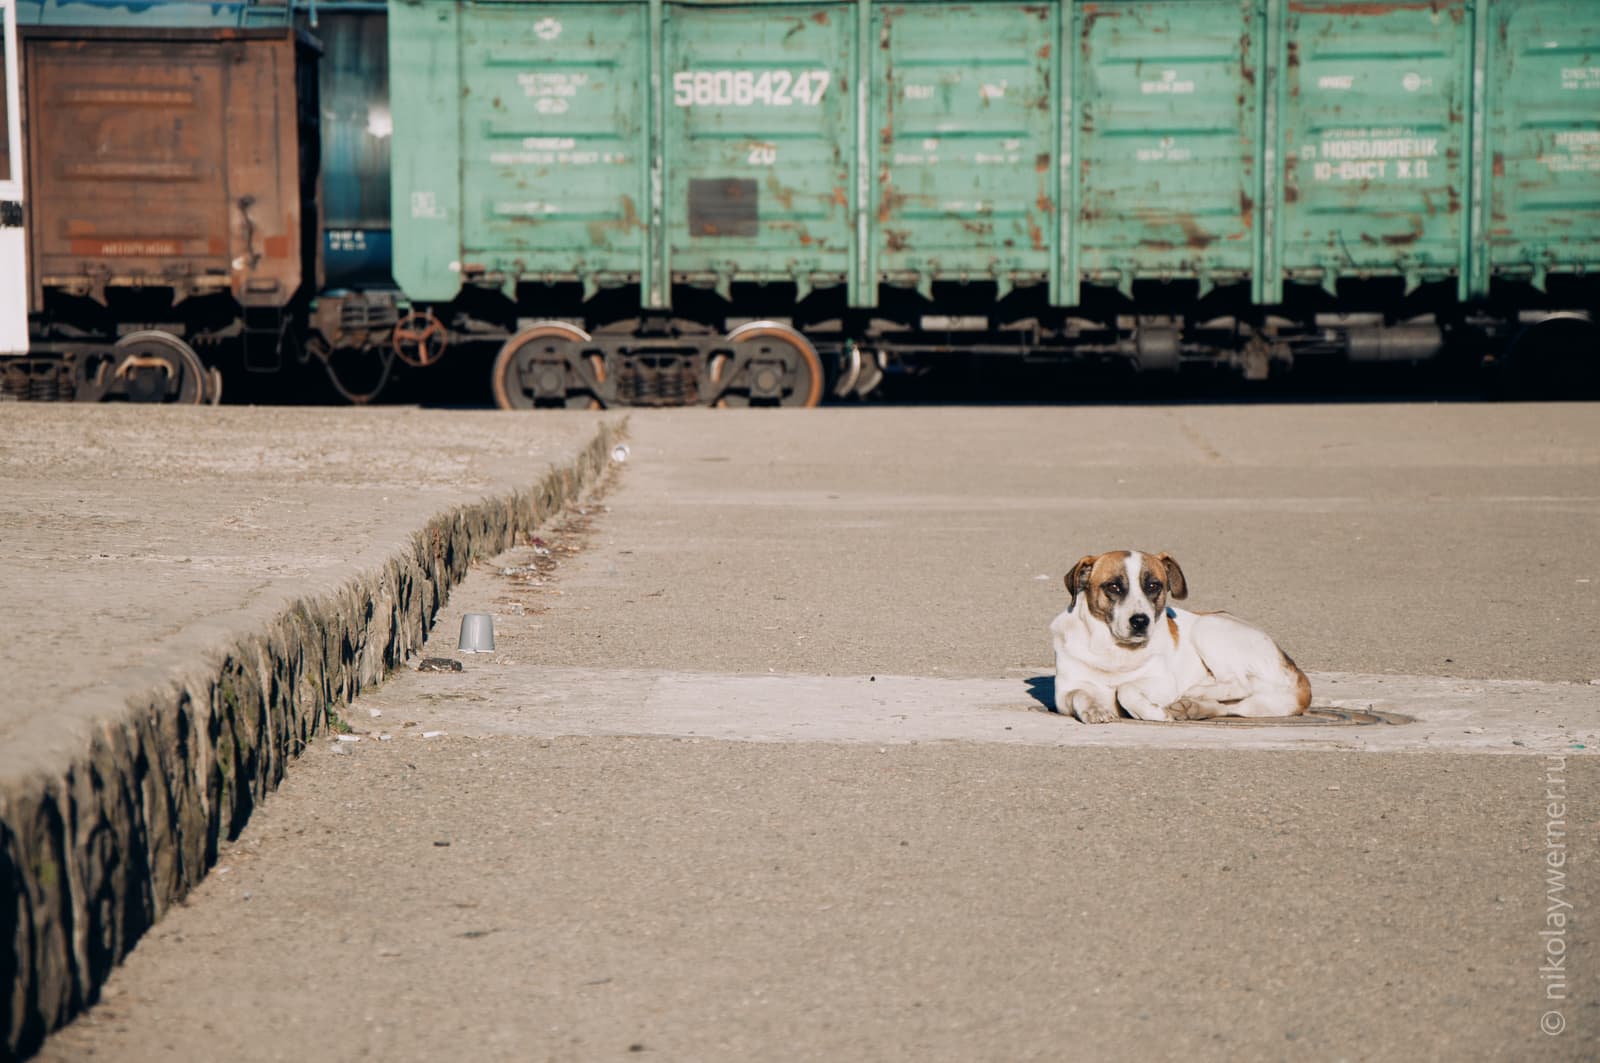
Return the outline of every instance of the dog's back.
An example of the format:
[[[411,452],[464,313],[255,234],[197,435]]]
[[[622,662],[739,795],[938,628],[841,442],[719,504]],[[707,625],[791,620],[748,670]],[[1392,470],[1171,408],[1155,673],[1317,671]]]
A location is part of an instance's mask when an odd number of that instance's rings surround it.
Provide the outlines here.
[[[1179,626],[1188,631],[1194,653],[1204,673],[1186,689],[1179,702],[1184,718],[1194,719],[1226,715],[1247,716],[1287,716],[1303,714],[1311,704],[1311,685],[1304,673],[1268,634],[1226,613],[1190,614],[1190,621]]]

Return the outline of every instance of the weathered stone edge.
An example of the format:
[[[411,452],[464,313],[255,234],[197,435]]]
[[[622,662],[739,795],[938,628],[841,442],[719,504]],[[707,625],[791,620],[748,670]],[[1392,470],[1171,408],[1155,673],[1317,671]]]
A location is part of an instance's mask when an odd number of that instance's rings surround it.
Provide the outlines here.
[[[109,973],[171,904],[182,899],[216,861],[221,844],[236,837],[255,806],[282,778],[288,764],[327,723],[329,716],[421,646],[431,623],[473,559],[499,553],[570,503],[599,478],[626,424],[606,421],[572,464],[552,469],[533,489],[459,508],[433,519],[378,570],[357,577],[329,595],[296,601],[262,632],[237,641],[224,656],[129,701],[127,713],[98,725],[87,751],[61,773],[0,782],[0,898],[0,944],[0,1020],[0,1058],[20,1058],[35,1052],[46,1036],[93,1002]]]

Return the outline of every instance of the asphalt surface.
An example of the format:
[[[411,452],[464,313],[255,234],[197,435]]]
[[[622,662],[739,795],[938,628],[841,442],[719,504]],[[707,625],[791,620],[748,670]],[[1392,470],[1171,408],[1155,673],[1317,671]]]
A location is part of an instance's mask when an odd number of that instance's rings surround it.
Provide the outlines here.
[[[1595,911],[1600,772],[1586,733],[1535,727],[1538,713],[1592,706],[1600,618],[1600,421],[1593,406],[1398,406],[760,411],[633,414],[629,459],[590,508],[473,573],[452,599],[426,652],[462,660],[463,673],[403,672],[348,713],[355,732],[304,756],[203,885],[145,939],[87,1017],[48,1041],[42,1059],[1061,1059],[1593,1059],[1600,1051]],[[1159,748],[1131,724],[1119,749],[921,734],[913,697],[892,742],[863,735],[812,742],[774,731],[769,703],[740,735],[738,698],[714,699],[724,738],[542,733],[546,705],[607,682],[622,705],[632,684],[792,679],[797,717],[849,685],[925,681],[931,718],[946,718],[965,681],[1015,686],[1019,704],[992,709],[1031,728],[1089,729],[1029,706],[1027,683],[1049,673],[1048,621],[1062,607],[1061,573],[1082,554],[1126,546],[1169,551],[1184,565],[1194,608],[1227,608],[1271,631],[1319,683],[1336,674],[1392,683],[1397,707],[1451,690],[1488,714],[1515,680],[1537,749],[1454,752],[1250,748],[1249,729],[1232,748]],[[496,615],[496,653],[457,655],[453,628],[465,610]]]

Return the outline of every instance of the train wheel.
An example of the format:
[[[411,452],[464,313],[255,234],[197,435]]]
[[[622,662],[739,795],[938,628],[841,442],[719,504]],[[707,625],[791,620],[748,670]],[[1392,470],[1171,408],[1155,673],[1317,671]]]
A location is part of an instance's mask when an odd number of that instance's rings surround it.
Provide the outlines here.
[[[207,373],[193,349],[181,339],[169,333],[157,330],[145,330],[128,334],[117,341],[113,348],[115,368],[111,370],[111,383],[102,395],[123,394],[131,401],[198,405],[205,401],[207,390]]]
[[[823,396],[824,373],[816,351],[801,333],[786,325],[764,321],[745,324],[735,329],[725,340],[734,352],[715,354],[708,365],[708,374],[717,406],[769,405],[812,408],[819,405]]]
[[[220,370],[215,367],[209,367],[207,371],[205,397],[205,402],[210,405],[216,406],[221,404],[224,382]]]
[[[1600,393],[1600,326],[1585,316],[1557,312],[1524,328],[1514,341],[1502,361],[1498,390],[1503,397],[1528,399],[1587,398]]]
[[[536,324],[507,339],[494,362],[491,382],[496,405],[505,411],[546,407],[599,410],[603,405],[598,396],[599,387],[606,382],[605,364],[602,355],[582,350],[592,339],[583,329],[568,323],[551,321]]]

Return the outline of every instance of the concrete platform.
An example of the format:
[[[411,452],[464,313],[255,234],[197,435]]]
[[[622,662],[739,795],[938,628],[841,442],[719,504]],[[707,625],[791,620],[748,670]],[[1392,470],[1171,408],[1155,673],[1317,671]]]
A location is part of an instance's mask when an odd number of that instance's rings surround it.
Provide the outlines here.
[[[1050,711],[1053,679],[1046,675],[999,680],[910,676],[733,675],[568,668],[473,660],[460,672],[405,672],[361,699],[352,726],[359,741],[407,739],[425,734],[534,737],[643,736],[782,743],[826,742],[887,745],[950,742],[1089,748],[1491,753],[1593,756],[1600,752],[1600,686],[1517,680],[1458,680],[1433,677],[1315,673],[1311,677],[1318,696],[1306,717],[1161,723],[1127,720],[1093,727]]]
[[[141,941],[90,1012],[43,1047],[46,1061],[568,1059],[783,1060],[1264,1059],[1596,1059],[1600,1025],[1594,968],[1600,832],[1596,635],[1600,632],[1600,420],[1591,406],[1349,405],[635,411],[628,424],[631,455],[602,500],[469,574],[437,617],[427,654],[459,658],[464,672],[402,670],[343,710],[358,742],[317,739],[199,887]],[[1086,552],[1124,546],[1166,550],[1183,560],[1194,609],[1228,609],[1264,627],[1312,674],[1317,705],[1414,716],[1400,725],[1079,724],[1042,711],[1064,570]],[[454,637],[463,610],[496,615],[496,652],[459,657]],[[1551,949],[1566,949],[1558,998],[1540,969]],[[1551,908],[1573,914],[1562,938],[1541,937]],[[1556,892],[1550,854],[1571,851]]]
[[[0,593],[7,605],[0,622],[0,888],[17,901],[0,908],[0,954],[18,961],[0,968],[0,1055],[23,1052],[91,1001],[100,982],[146,928],[195,884],[298,752],[338,709],[420,646],[435,615],[473,559],[502,551],[599,478],[624,421],[613,415],[512,416],[492,412],[260,408],[191,409],[13,405],[0,418]]]

